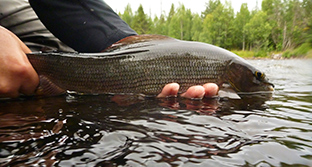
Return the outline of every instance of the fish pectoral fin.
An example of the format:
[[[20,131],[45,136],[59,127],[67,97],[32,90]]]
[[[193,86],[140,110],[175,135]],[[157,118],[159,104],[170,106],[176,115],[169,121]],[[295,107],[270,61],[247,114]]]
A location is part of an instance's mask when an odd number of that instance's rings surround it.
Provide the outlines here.
[[[40,81],[39,85],[35,92],[36,95],[41,96],[53,96],[60,95],[66,93],[66,90],[65,90],[61,88],[55,84],[49,79],[45,76],[44,75],[40,75],[39,77]]]
[[[218,91],[218,96],[221,98],[238,99],[242,99],[241,98],[237,93],[237,92],[232,89],[228,88],[223,88]]]

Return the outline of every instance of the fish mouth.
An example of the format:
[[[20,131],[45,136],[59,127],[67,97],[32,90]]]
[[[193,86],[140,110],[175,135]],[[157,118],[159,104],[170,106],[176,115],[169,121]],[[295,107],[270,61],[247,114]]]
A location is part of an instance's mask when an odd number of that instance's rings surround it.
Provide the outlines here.
[[[266,82],[266,83],[268,86],[269,91],[274,91],[275,85],[269,82]]]
[[[269,82],[262,82],[262,84],[255,86],[250,88],[249,91],[238,91],[238,93],[243,94],[247,94],[262,93],[273,93],[274,91],[274,89],[275,85]]]

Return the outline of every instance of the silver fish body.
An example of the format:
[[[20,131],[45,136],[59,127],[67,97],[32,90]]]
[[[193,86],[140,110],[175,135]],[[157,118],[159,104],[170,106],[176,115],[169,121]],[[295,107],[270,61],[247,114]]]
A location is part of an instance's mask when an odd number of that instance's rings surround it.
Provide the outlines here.
[[[28,58],[40,77],[40,86],[44,91],[43,95],[55,95],[63,93],[67,90],[90,94],[123,93],[127,93],[153,95],[160,93],[164,85],[168,83],[175,82],[179,83],[181,87],[180,91],[182,92],[192,85],[200,85],[209,82],[216,83],[220,86],[224,83],[229,83],[235,90],[240,92],[263,91],[269,90],[269,84],[264,77],[262,80],[257,78],[254,73],[258,71],[243,59],[229,51],[206,43],[183,41],[161,36],[135,36],[115,44],[104,52],[100,53],[38,53],[28,54]],[[254,82],[258,81],[261,86],[255,85],[253,89],[244,88],[244,83],[240,83],[242,79],[245,82]],[[234,75],[237,75],[243,78],[236,81],[238,77]],[[247,83],[248,88],[253,86]],[[235,69],[237,72],[230,71]]]

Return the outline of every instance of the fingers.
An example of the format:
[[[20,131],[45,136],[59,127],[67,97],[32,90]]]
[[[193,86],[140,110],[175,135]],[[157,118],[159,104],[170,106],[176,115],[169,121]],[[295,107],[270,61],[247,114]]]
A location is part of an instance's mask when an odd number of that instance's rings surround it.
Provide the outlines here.
[[[39,84],[39,79],[38,75],[31,65],[30,63],[28,64],[27,64],[24,70],[21,74],[21,78],[23,78],[19,91],[21,93],[25,95],[32,95],[36,89]]]
[[[202,99],[205,95],[205,88],[203,86],[197,85],[195,86],[193,86],[188,89],[185,93],[181,94],[181,97],[189,98],[192,99],[190,98]]]
[[[11,65],[4,69],[1,66],[0,79],[0,97],[17,97],[21,94],[28,95],[32,95],[37,87],[39,83],[39,79],[37,74],[30,64],[24,63],[26,64],[20,63],[18,64]]]
[[[219,88],[216,84],[212,83],[207,83],[203,85],[203,86],[205,90],[205,97],[212,97],[217,95],[219,90]]]
[[[186,92],[181,94],[181,97],[183,97],[191,99],[195,98],[197,99],[201,99],[205,97],[209,98],[210,97],[216,96],[218,92],[218,88],[219,89],[217,85],[213,83],[207,83],[202,86],[201,85],[191,86]],[[157,97],[159,98],[171,96],[177,96],[179,88],[180,88],[179,84],[175,83],[170,83],[165,86],[162,91]]]
[[[20,93],[28,95],[32,94],[36,88],[39,82],[39,79],[37,74],[28,60],[26,53],[30,52],[29,48],[19,40],[17,36],[16,36],[11,32],[4,28],[0,26],[0,59],[1,64],[0,65],[0,97],[17,97]]]
[[[172,96],[177,96],[179,88],[180,88],[180,85],[176,83],[172,83],[165,85],[165,86],[162,90],[162,92],[156,97],[160,98]]]

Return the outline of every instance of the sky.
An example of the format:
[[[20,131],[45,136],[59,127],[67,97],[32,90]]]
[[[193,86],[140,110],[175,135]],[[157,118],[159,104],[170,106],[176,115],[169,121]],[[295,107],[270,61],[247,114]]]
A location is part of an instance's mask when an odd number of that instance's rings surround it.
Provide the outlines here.
[[[114,11],[118,13],[118,12],[123,13],[124,10],[128,3],[131,6],[133,13],[137,10],[140,4],[142,4],[145,13],[152,16],[153,18],[156,14],[156,16],[160,16],[162,10],[166,15],[168,15],[172,3],[174,4],[176,9],[178,7],[180,3],[183,3],[187,9],[192,9],[190,10],[194,13],[202,14],[200,13],[205,10],[206,6],[205,4],[210,1],[208,0],[104,0]],[[258,1],[258,7],[260,10],[262,0],[227,0],[231,3],[235,13],[239,11],[242,3],[247,3],[248,5],[249,10],[251,10],[255,8]],[[225,4],[225,0],[221,0],[222,3]]]

